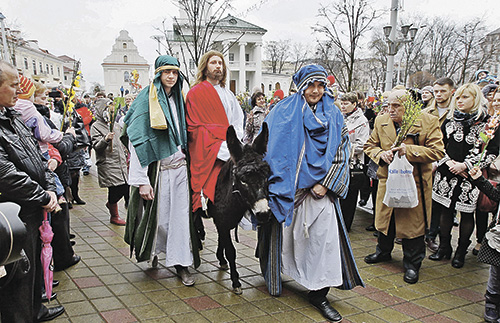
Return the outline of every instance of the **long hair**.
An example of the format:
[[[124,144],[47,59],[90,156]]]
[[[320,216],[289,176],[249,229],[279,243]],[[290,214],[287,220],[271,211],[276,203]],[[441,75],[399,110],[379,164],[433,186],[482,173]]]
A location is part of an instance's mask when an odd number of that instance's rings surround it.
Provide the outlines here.
[[[196,79],[193,85],[194,86],[206,80],[206,72],[208,64],[209,59],[214,56],[219,56],[222,60],[223,66],[222,75],[222,79],[220,82],[221,87],[225,87],[226,83],[227,73],[227,67],[224,58],[223,54],[217,51],[213,50],[211,50],[203,55],[200,59],[198,66],[198,70],[196,75]]]
[[[457,100],[462,94],[466,93],[470,95],[474,98],[474,105],[468,113],[473,113],[477,112],[477,117],[476,115],[475,120],[479,120],[483,118],[486,113],[487,113],[485,105],[486,101],[479,86],[473,83],[469,83],[463,85],[456,90],[450,104],[450,107],[447,118],[452,120],[455,110],[458,110],[457,104]]]

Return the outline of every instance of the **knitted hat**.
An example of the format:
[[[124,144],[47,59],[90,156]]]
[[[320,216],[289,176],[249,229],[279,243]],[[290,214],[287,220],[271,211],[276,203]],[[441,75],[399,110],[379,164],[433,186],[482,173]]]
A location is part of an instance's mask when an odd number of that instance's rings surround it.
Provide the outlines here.
[[[293,76],[293,80],[299,92],[303,91],[312,83],[318,81],[324,84],[325,87],[328,82],[327,79],[327,72],[322,66],[318,65],[310,64],[312,65],[307,65],[303,67]]]
[[[329,75],[327,78],[327,79],[329,82],[329,84],[330,86],[334,84],[335,82],[335,77],[333,75]]]
[[[280,89],[279,89],[275,91],[273,95],[273,97],[279,96],[278,97],[281,99],[285,98],[284,97],[284,92]]]
[[[433,87],[431,86],[426,86],[420,90],[422,91],[420,92],[427,91],[433,94]]]
[[[482,92],[485,98],[489,95],[488,94],[496,90],[498,86],[499,85],[493,84],[487,84],[482,88]]]
[[[20,82],[19,85],[21,93],[17,95],[20,99],[24,99],[26,100],[30,99],[33,95],[35,91],[35,87],[33,82],[29,79],[23,75],[19,75]]]

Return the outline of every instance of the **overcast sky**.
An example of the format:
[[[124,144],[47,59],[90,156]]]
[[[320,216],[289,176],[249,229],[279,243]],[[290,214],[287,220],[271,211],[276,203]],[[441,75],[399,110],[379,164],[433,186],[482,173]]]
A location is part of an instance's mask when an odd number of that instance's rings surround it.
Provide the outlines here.
[[[149,37],[157,33],[153,26],[159,26],[165,17],[171,22],[171,17],[179,15],[178,8],[173,5],[171,0],[46,0],[42,1],[24,0],[1,0],[0,11],[6,18],[5,22],[7,26],[15,26],[21,30],[25,39],[35,39],[39,41],[39,46],[56,55],[66,55],[81,60],[84,77],[88,83],[95,81],[103,83],[102,60],[111,53],[111,48],[121,29],[128,30],[139,50],[140,54],[152,65],[156,57],[157,43]],[[291,39],[302,42],[311,42],[315,39],[310,28],[317,22],[317,13],[321,3],[328,4],[331,0],[320,1],[311,0],[232,0],[234,9],[229,13],[268,30],[263,41]],[[499,0],[401,0],[403,8],[400,12],[401,19],[411,15],[438,16],[448,17],[458,21],[466,21],[478,17],[483,18],[492,30],[500,27],[498,16]],[[387,14],[380,18],[380,23],[389,23],[389,8],[392,0],[369,0],[374,9],[384,10]]]

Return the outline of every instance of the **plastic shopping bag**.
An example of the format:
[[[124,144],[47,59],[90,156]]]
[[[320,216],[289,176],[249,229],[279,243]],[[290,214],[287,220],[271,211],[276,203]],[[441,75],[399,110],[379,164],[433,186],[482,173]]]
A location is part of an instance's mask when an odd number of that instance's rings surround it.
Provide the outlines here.
[[[396,154],[392,162],[388,167],[388,176],[386,184],[386,191],[383,202],[386,206],[396,208],[415,208],[418,204],[418,194],[416,184],[413,175],[413,167],[407,160],[406,156],[400,157]]]

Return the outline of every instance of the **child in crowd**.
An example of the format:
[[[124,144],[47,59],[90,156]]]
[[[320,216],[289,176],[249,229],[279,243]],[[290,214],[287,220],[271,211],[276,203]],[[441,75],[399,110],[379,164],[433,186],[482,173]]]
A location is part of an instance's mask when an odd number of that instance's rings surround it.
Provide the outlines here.
[[[492,264],[490,268],[489,275],[485,297],[485,308],[484,319],[488,322],[497,322],[500,317],[499,315],[500,297],[500,266],[496,266]],[[477,165],[469,171],[469,173],[472,179],[472,183],[476,186],[493,201],[500,201],[500,187],[494,187],[487,179],[482,176],[482,172]],[[495,229],[498,225],[498,211],[497,214],[490,225],[490,232],[487,233],[485,239],[496,241],[497,239],[488,238],[489,233],[500,240],[500,232]],[[500,253],[497,248],[493,250],[497,251],[493,253],[499,258],[500,258]],[[481,261],[481,254],[483,249],[481,248],[478,256],[478,260]],[[487,244],[492,245],[489,241],[483,241],[482,244]],[[495,262],[499,262],[500,259],[492,259]]]

